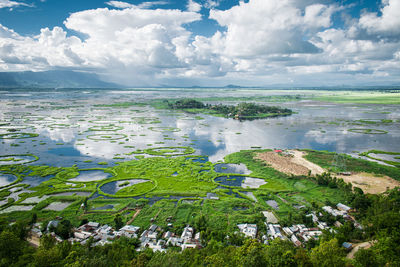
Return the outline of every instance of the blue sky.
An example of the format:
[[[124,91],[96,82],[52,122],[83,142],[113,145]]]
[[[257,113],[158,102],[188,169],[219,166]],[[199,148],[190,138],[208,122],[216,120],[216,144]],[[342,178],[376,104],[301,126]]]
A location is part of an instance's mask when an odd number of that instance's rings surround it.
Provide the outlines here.
[[[240,2],[236,0],[206,0],[120,1],[0,0],[0,71],[11,71],[65,69],[97,73],[107,80],[133,86],[190,86],[194,85],[211,86],[222,86],[233,83],[245,86],[318,86],[357,85],[399,85],[400,77],[400,0],[345,0],[339,1],[319,0],[249,0]]]

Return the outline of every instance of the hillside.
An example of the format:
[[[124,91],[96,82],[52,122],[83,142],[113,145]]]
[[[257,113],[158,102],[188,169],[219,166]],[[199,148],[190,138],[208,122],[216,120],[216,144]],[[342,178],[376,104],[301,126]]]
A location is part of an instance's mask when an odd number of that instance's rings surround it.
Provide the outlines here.
[[[100,88],[121,87],[121,86],[113,83],[109,83],[101,80],[97,74],[71,71],[55,70],[54,71],[34,72],[30,71],[22,72],[0,72],[0,88],[28,88],[32,87],[37,88],[53,88],[51,87],[60,88]]]

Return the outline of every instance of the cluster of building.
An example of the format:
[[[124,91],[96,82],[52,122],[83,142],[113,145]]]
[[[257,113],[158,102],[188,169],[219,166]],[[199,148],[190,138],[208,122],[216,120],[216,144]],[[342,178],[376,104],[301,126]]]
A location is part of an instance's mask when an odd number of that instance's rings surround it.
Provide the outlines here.
[[[312,212],[306,216],[313,218],[312,220],[316,227],[307,227],[303,224],[298,224],[287,227],[283,227],[276,221],[274,216],[271,217],[270,212],[263,212],[268,221],[265,223],[267,234],[262,237],[262,240],[267,244],[269,240],[279,238],[283,240],[289,240],[296,246],[302,246],[303,243],[313,239],[318,239],[322,234],[322,230],[334,231],[326,222],[320,221],[319,217],[324,215],[321,213]],[[348,214],[352,209],[344,204],[338,203],[335,209],[327,205],[321,209],[335,217],[341,216],[346,220],[350,220],[354,222],[355,227],[361,228],[361,225],[355,221],[353,217]],[[257,224],[238,224],[239,231],[247,237],[256,238],[257,234]],[[336,221],[334,225],[339,228],[342,225],[339,221]]]
[[[103,245],[110,243],[114,240],[124,236],[128,238],[137,238],[141,241],[140,251],[148,247],[154,251],[165,251],[168,246],[177,246],[182,248],[182,250],[188,248],[197,248],[201,247],[200,236],[200,232],[196,233],[193,228],[188,225],[183,230],[182,235],[177,235],[170,231],[164,232],[162,228],[154,224],[140,234],[140,227],[130,225],[126,225],[118,230],[118,231],[108,225],[101,225],[96,222],[88,222],[88,223],[73,229],[73,236],[67,240],[73,243],[78,242],[85,245],[90,239],[94,246]],[[60,224],[58,220],[49,221],[46,232],[51,234],[58,242],[63,242],[62,238],[51,231],[52,227],[56,228]],[[41,225],[35,224],[31,231],[32,240],[34,240],[38,244],[37,240],[43,235],[42,231],[40,229]]]
[[[165,231],[160,227],[154,224],[140,234],[140,227],[130,225],[126,225],[117,231],[108,225],[101,225],[96,222],[89,222],[79,227],[73,229],[73,236],[67,240],[73,243],[78,242],[85,245],[91,239],[94,245],[103,245],[123,236],[130,238],[139,238],[141,245],[139,249],[151,248],[154,251],[165,251],[168,246],[182,247],[182,251],[187,248],[201,248],[200,232],[195,233],[194,229],[188,225],[183,230],[181,236],[169,231]],[[267,218],[265,223],[266,229],[266,235],[262,236],[262,241],[267,244],[269,240],[279,238],[283,240],[289,240],[296,246],[300,246],[312,239],[318,239],[322,234],[322,230],[335,231],[325,223],[318,218],[324,215],[321,213],[312,212],[306,216],[311,217],[313,222],[316,227],[307,227],[303,224],[298,224],[287,227],[282,227],[273,213],[265,211],[263,215]],[[336,209],[325,205],[322,210],[335,217],[341,217],[354,223],[355,227],[362,228],[349,213],[351,208],[338,202]],[[250,224],[246,223],[237,225],[240,231],[245,237],[256,238],[258,229],[256,224]],[[38,223],[32,227],[31,234],[31,241],[38,245],[40,238],[43,234]],[[51,234],[57,241],[62,242],[62,239],[51,230],[58,227],[60,220],[54,220],[49,222],[46,228],[46,232]],[[334,224],[337,228],[342,225],[338,220]]]

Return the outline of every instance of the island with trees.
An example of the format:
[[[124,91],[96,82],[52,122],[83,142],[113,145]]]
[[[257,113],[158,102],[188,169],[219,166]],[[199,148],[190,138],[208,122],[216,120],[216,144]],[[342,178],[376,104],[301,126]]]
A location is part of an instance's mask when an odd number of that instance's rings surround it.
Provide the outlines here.
[[[241,120],[247,120],[267,118],[269,117],[286,116],[290,115],[294,112],[287,108],[283,108],[275,106],[270,106],[243,102],[236,105],[230,105],[216,104],[214,105],[210,104],[206,104],[200,101],[193,99],[181,99],[176,101],[164,100],[163,102],[163,106],[169,109],[182,110],[186,112],[195,113],[199,113],[208,114],[216,116],[226,117]]]

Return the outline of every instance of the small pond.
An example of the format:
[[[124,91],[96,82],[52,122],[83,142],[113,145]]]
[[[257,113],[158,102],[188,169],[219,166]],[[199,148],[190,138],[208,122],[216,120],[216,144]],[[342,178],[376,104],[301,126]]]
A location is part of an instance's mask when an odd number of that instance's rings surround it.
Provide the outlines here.
[[[27,155],[11,155],[9,156],[0,156],[0,166],[3,165],[9,165],[22,164],[32,162],[36,160],[37,159],[33,156]]]
[[[230,176],[221,176],[216,178],[215,181],[223,185],[230,186],[240,187],[245,188],[258,188],[262,185],[266,184],[267,183],[264,179],[248,177],[244,176],[237,176],[234,175]]]
[[[103,180],[108,178],[111,177],[111,174],[100,170],[89,170],[87,171],[80,171],[80,174],[76,177],[69,180],[69,181],[82,182],[87,182]]]
[[[8,174],[0,174],[0,187],[6,186],[10,184],[16,180],[17,178],[16,176]]]
[[[151,180],[139,179],[132,179],[130,180],[125,180],[115,181],[108,183],[104,184],[100,189],[105,193],[113,195],[117,193],[120,190],[127,187],[142,183],[148,182]]]
[[[62,193],[49,194],[49,196],[74,196],[74,195],[78,196],[82,196],[86,197],[91,195],[91,192],[81,191],[72,191],[70,192],[60,192]]]
[[[62,211],[63,210],[72,204],[72,202],[53,202],[51,203],[46,207],[43,209],[45,210]]]
[[[1,211],[0,210],[0,214],[9,213],[15,211],[29,211],[33,209],[34,207],[34,205],[26,205],[22,206],[12,206],[5,209]]]
[[[41,183],[46,181],[54,177],[53,175],[50,175],[45,177],[37,176],[27,176],[23,178],[22,184],[27,184],[31,186],[29,187],[35,187],[41,184]]]
[[[246,175],[251,173],[251,171],[247,169],[246,165],[244,164],[216,164],[215,167],[215,171],[219,173],[231,173],[244,174]]]
[[[92,208],[92,210],[110,210],[114,209],[114,205],[110,204],[106,205],[100,207]]]

